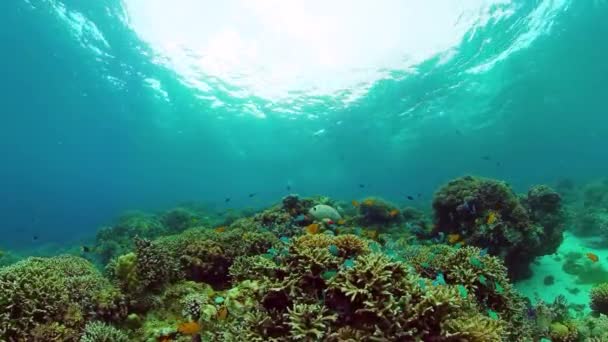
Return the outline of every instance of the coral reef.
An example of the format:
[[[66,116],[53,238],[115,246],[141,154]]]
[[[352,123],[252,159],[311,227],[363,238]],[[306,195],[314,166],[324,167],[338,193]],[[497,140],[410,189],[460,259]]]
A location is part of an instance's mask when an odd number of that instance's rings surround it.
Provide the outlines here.
[[[0,340],[19,341],[38,339],[70,341],[76,340],[88,319],[98,318],[100,308],[104,311],[101,316],[112,317],[117,320],[124,317],[119,313],[125,312],[121,306],[120,294],[86,259],[70,256],[59,256],[50,258],[29,258],[7,267],[0,269]]]
[[[590,295],[590,305],[591,309],[600,314],[608,315],[608,283],[602,283],[592,288]]]
[[[398,222],[401,218],[400,212],[396,206],[382,199],[369,197],[363,200],[359,205],[359,214],[358,221],[362,224],[371,226],[375,225],[379,225],[381,226],[386,225],[392,222]]]
[[[559,195],[546,186],[533,187],[525,198],[519,199],[506,183],[494,180],[467,176],[451,181],[437,191],[433,200],[436,222],[435,233],[459,235],[466,244],[487,248],[489,253],[502,257],[509,270],[509,275],[513,280],[530,276],[529,265],[537,256],[553,253],[562,241],[563,224],[564,220]]]

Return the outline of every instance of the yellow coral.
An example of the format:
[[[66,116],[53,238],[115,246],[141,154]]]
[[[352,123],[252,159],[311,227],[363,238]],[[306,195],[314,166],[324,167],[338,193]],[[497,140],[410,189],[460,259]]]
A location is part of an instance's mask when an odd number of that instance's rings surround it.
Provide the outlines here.
[[[346,234],[344,235],[340,235],[334,238],[333,242],[340,250],[344,257],[349,257],[357,255],[361,255],[369,253],[369,249],[368,244],[365,240],[355,235],[351,234]]]

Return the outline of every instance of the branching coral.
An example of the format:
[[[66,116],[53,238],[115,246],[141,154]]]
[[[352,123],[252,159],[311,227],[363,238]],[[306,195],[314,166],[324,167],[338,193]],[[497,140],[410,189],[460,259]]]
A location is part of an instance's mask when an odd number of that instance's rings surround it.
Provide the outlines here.
[[[337,315],[333,314],[329,314],[325,308],[316,304],[296,304],[294,307],[288,310],[288,323],[290,330],[291,339],[295,341],[314,341],[321,340],[325,335],[329,325],[337,319]]]
[[[130,341],[127,335],[121,331],[111,326],[101,322],[91,322],[86,325],[83,334],[80,339],[80,342],[126,342]]]
[[[392,222],[398,222],[401,218],[400,213],[396,206],[384,200],[377,198],[367,198],[361,202],[359,206],[359,219],[363,224],[370,225],[385,225]]]
[[[7,267],[0,269],[0,340],[16,341],[27,340],[34,338],[33,334],[40,336],[61,336],[61,340],[73,340],[75,336],[68,336],[64,334],[73,334],[83,328],[86,318],[96,317],[100,297],[106,302],[113,302],[114,298],[107,298],[112,294],[119,295],[116,291],[111,289],[110,283],[87,261],[81,258],[69,256],[60,256],[51,258],[29,258]]]

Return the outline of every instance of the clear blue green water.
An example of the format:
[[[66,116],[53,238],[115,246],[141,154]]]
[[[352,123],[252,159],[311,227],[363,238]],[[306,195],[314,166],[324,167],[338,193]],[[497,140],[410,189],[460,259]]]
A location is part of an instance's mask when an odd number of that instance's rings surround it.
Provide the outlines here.
[[[127,11],[129,1],[9,0],[0,2],[0,62],[2,114],[0,129],[0,217],[1,247],[30,248],[49,243],[65,243],[92,236],[98,228],[129,208],[153,210],[188,201],[200,202],[218,210],[234,207],[263,207],[277,201],[289,191],[305,195],[322,194],[346,200],[372,194],[403,203],[408,195],[423,194],[414,204],[427,208],[434,190],[449,179],[468,173],[506,180],[517,189],[567,178],[583,181],[606,175],[608,122],[605,100],[608,89],[606,1],[500,1],[456,18],[467,25],[455,45],[445,46],[405,67],[383,67],[363,87],[360,83],[334,86],[328,91],[280,87],[287,77],[277,77],[280,96],[269,90],[274,81],[258,79],[265,69],[244,78],[257,84],[251,88],[200,69],[179,67],[136,27],[137,13]],[[374,35],[360,38],[371,42],[414,29],[395,16],[385,23],[387,35],[374,26]],[[197,35],[197,27],[175,26],[173,34]],[[341,65],[339,59],[322,71],[327,80],[338,80],[343,74],[332,74],[331,65]],[[202,20],[211,20],[215,4],[209,3]],[[397,45],[388,55],[399,61],[402,56]],[[286,45],[270,55],[290,56]],[[235,50],[232,59],[245,59],[247,51]],[[442,12],[442,7],[430,8],[426,12]],[[339,43],[328,38],[328,46]],[[363,21],[357,34],[366,28]],[[340,9],[348,17],[349,8]],[[153,26],[162,22],[149,19]]]

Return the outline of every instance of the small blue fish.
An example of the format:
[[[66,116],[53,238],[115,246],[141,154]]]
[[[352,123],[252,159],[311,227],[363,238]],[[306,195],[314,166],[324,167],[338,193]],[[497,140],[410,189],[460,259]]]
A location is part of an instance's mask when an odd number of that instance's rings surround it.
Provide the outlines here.
[[[278,254],[278,250],[274,248],[269,248],[267,251],[267,253],[273,256],[276,256]]]
[[[338,271],[333,270],[330,270],[323,272],[322,275],[321,275],[324,280],[328,280],[336,276],[337,272]]]
[[[495,282],[495,289],[498,294],[502,294],[504,292],[504,288],[497,282]]]
[[[458,290],[460,295],[462,298],[466,298],[468,295],[468,291],[464,286],[459,284],[457,287]]]
[[[355,261],[351,258],[347,259],[346,259],[343,264],[346,269],[349,269],[354,267]]]
[[[225,300],[224,297],[220,296],[216,296],[218,297],[215,297],[214,302],[219,305],[220,304],[224,303]]]
[[[435,286],[442,285],[446,285],[445,279],[443,273],[441,273],[441,272],[437,274],[436,278],[433,282],[434,287]]]
[[[418,283],[422,290],[425,290],[426,288],[426,283],[423,279],[419,279],[418,282]]]
[[[488,314],[488,315],[491,319],[496,320],[499,318],[497,313],[494,311],[490,309],[489,308],[487,312]]]
[[[471,265],[472,265],[478,268],[483,268],[483,263],[479,259],[475,257],[471,257],[470,260]]]
[[[305,215],[301,214],[297,216],[296,216],[294,220],[294,221],[298,223],[301,222],[305,221],[306,219]]]
[[[339,255],[339,250],[337,246],[332,244],[328,248],[329,251],[332,255],[337,256]]]
[[[481,257],[483,257],[487,255],[488,253],[488,248],[484,248],[480,250],[479,255]]]
[[[280,239],[280,241],[286,244],[287,244],[291,241],[290,240],[288,237],[284,236],[283,235]]]
[[[485,276],[484,275],[480,275],[478,278],[479,282],[483,285],[486,286],[487,284],[487,280]]]

